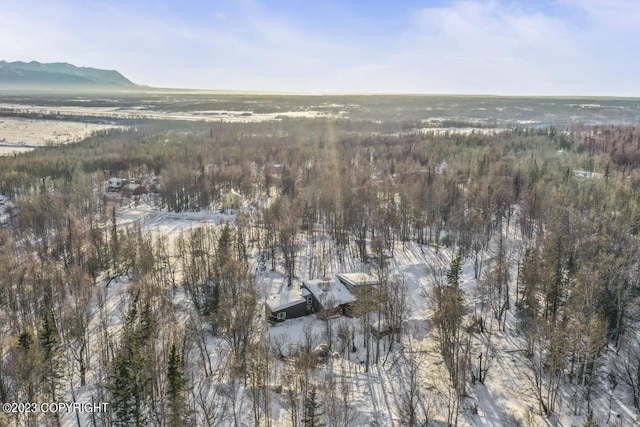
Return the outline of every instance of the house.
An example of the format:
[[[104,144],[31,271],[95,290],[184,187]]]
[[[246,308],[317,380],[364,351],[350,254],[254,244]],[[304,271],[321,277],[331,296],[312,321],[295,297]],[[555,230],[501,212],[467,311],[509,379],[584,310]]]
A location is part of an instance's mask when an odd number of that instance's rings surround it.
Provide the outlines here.
[[[123,185],[123,180],[120,178],[113,177],[115,178],[110,178],[107,185],[109,193],[110,192],[118,192],[122,189]]]
[[[274,323],[281,322],[287,319],[305,316],[313,312],[313,299],[308,289],[297,287],[295,289],[272,295],[266,300],[266,316],[270,323]]]
[[[244,198],[238,193],[233,189],[223,196],[222,207],[222,211],[225,212],[230,210],[234,210],[239,209],[244,205]]]
[[[318,313],[318,317],[322,319],[337,315],[342,315],[351,316],[351,306],[357,299],[346,287],[341,281],[334,277],[332,280],[310,280],[303,282],[303,287],[307,289],[311,294],[312,298],[312,305],[313,311]]]
[[[147,192],[146,186],[134,181],[122,186],[122,188],[124,195],[128,197],[137,196],[144,194],[148,193]]]
[[[301,287],[295,287],[294,289],[270,296],[265,303],[266,316],[270,323],[278,323],[287,319],[301,317],[313,313],[318,313],[318,318],[323,319],[333,316],[343,315],[351,316],[352,304],[358,300],[337,277],[330,280],[312,280],[304,281]]]

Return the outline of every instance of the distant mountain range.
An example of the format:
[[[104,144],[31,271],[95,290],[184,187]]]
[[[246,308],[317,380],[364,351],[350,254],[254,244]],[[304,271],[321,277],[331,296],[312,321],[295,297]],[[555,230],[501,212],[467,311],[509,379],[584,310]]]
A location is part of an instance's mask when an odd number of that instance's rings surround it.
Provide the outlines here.
[[[113,70],[105,70],[87,67],[79,67],[66,63],[42,63],[34,61],[28,62],[7,62],[3,60],[0,63],[0,89],[40,90],[55,89],[67,89],[88,90],[92,89],[103,90],[135,89],[140,87],[129,80],[117,71]]]

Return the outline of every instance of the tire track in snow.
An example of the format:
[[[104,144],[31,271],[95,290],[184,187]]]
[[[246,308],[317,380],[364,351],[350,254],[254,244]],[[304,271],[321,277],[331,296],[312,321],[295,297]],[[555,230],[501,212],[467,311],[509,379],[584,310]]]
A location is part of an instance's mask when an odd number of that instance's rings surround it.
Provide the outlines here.
[[[529,399],[533,394],[533,385],[528,381],[529,367],[521,363],[506,356],[506,352],[519,350],[522,343],[510,334],[509,330],[513,325],[514,319],[508,311],[506,315],[512,317],[507,319],[507,331],[493,332],[493,338],[490,344],[493,352],[493,361],[488,368],[493,368],[496,364],[503,375],[488,373],[493,377],[500,377],[505,380],[492,382],[500,387],[504,387],[510,389],[512,396],[520,396],[520,402],[523,406],[534,405],[535,407],[536,402]],[[489,389],[485,383],[485,394],[487,398],[482,407],[483,408],[491,407],[491,411],[486,413],[487,417],[491,414],[495,417],[500,412],[495,405],[496,396],[489,392]],[[488,339],[485,334],[479,334],[482,347],[486,345]],[[541,418],[548,426],[550,421],[543,417]],[[500,349],[494,339],[500,339]],[[507,396],[502,397],[508,400]]]
[[[380,412],[379,399],[376,393],[376,389],[373,383],[371,372],[370,372],[364,374],[369,386],[374,411],[375,419],[380,420]],[[371,365],[369,369],[371,371]]]
[[[388,380],[388,375],[385,379],[384,370],[379,366],[373,364],[372,374],[376,374],[376,378],[378,382],[379,389],[380,389],[383,400],[386,407],[386,414],[388,414],[391,426],[394,426],[393,416],[393,412],[391,407],[389,403],[389,399],[385,384],[392,384],[392,382]],[[381,416],[384,414],[380,414],[380,418]]]

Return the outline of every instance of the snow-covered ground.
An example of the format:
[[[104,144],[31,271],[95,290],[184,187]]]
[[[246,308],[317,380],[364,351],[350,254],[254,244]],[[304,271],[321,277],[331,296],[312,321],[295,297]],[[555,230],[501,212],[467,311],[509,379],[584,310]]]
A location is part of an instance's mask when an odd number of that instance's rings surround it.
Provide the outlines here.
[[[236,123],[247,123],[279,120],[285,117],[294,118],[344,117],[344,114],[337,115],[321,110],[293,111],[286,111],[267,113],[258,113],[250,111],[207,110],[181,112],[150,110],[135,108],[105,107],[77,106],[57,106],[53,108],[46,106],[0,103],[0,110],[5,110],[17,112],[44,114],[53,114],[71,117],[76,116],[116,119],[129,119],[133,118],[140,119],[196,121]]]
[[[365,368],[366,357],[361,319],[342,317],[319,320],[315,314],[273,325],[259,320],[263,336],[282,351],[284,359],[277,362],[271,390],[271,416],[273,426],[291,426],[287,400],[282,388],[288,385],[283,373],[291,363],[295,351],[311,339],[313,347],[328,343],[328,332],[345,326],[354,330],[355,350],[339,351],[334,335],[332,355],[311,374],[318,384],[334,381],[346,385],[352,426],[401,426],[402,397],[407,391],[412,366],[418,366],[413,373],[419,380],[421,391],[420,409],[429,415],[431,425],[446,425],[448,401],[448,374],[438,347],[436,334],[429,320],[432,313],[429,298],[433,283],[433,271],[446,271],[456,251],[451,248],[396,242],[394,256],[389,259],[389,274],[402,280],[408,289],[410,308],[405,321],[402,341],[389,350],[389,338],[381,338],[379,363]],[[585,418],[584,408],[581,415],[572,415],[571,396],[572,384],[561,384],[557,414],[552,417],[544,417],[539,414],[529,367],[524,353],[525,341],[519,330],[513,302],[502,331],[495,323],[486,326],[491,333],[472,333],[471,369],[480,352],[491,357],[485,383],[468,384],[467,397],[461,398],[460,426],[492,426],[515,425],[512,420],[516,419],[526,426],[583,425]],[[321,276],[331,277],[340,273],[371,272],[371,266],[358,260],[356,247],[352,243],[343,251],[324,236],[316,236],[310,241],[300,234],[296,273],[299,280],[315,279]],[[118,220],[121,225],[139,223],[145,232],[163,235],[173,240],[193,227],[207,225],[216,227],[226,223],[234,224],[234,216],[211,212],[169,213],[143,206],[118,209]],[[623,389],[619,387],[612,396],[602,390],[593,392],[594,421],[602,425],[634,426],[640,422]],[[104,282],[100,284],[106,304],[102,315],[94,307],[92,324],[92,342],[96,345],[101,319],[105,319],[110,331],[120,328],[127,292],[127,279],[117,279],[106,286]],[[288,291],[282,265],[278,263],[275,271],[259,269],[258,254],[255,250],[251,254],[252,266],[261,299],[260,308],[269,296]],[[476,308],[478,295],[472,259],[466,259],[462,270],[461,285],[465,291],[469,314]],[[213,368],[222,370],[228,360],[228,347],[223,340],[208,333],[205,342]],[[239,384],[236,406],[241,414],[242,425],[252,425],[250,393]],[[183,291],[179,290],[174,297],[174,304],[184,309],[180,322],[189,322],[193,317],[192,308]],[[517,233],[510,228],[505,240],[513,248],[520,243]],[[90,398],[91,386],[77,388],[77,401]],[[615,364],[617,355],[612,350],[605,350],[605,364]],[[329,256],[327,266],[319,267],[319,255],[324,250]],[[491,243],[486,253],[483,268],[490,268]],[[229,377],[220,376],[218,380],[228,388],[232,386]],[[511,294],[515,297],[515,269],[511,275]],[[209,399],[216,401],[215,387],[208,387]],[[64,425],[76,425],[74,417],[66,416]],[[196,377],[198,384],[206,379]]]
[[[2,194],[0,194],[0,225],[5,223],[8,219],[6,213],[7,208],[11,207],[11,203],[10,198]]]
[[[142,230],[147,232],[162,235],[174,239],[187,230],[198,225],[213,225],[217,226],[227,223],[231,223],[235,222],[235,216],[214,211],[206,212],[181,212],[179,213],[156,210],[145,204],[141,204],[134,207],[125,207],[119,208],[117,213],[118,223],[122,225],[137,223],[141,225]]]
[[[80,141],[88,137],[95,132],[116,128],[122,128],[122,126],[103,124],[97,124],[71,121],[43,120],[0,117],[0,155],[4,155],[27,151],[44,146],[71,143]]]
[[[350,386],[351,399],[361,425],[401,426],[400,412],[401,398],[409,378],[407,356],[418,362],[420,379],[423,390],[423,408],[429,411],[433,425],[445,424],[447,411],[447,372],[437,344],[437,336],[429,320],[432,313],[429,300],[433,279],[431,271],[447,269],[456,251],[450,248],[408,243],[404,246],[397,242],[393,258],[389,259],[389,274],[403,279],[408,289],[410,298],[410,311],[404,323],[405,333],[402,343],[387,355],[388,340],[382,339],[381,362],[366,373],[363,364],[365,355],[361,332],[356,335],[357,351],[334,359],[318,373],[319,377],[347,375]],[[479,354],[490,349],[490,360],[485,382],[472,384],[467,388],[468,397],[462,399],[459,426],[494,426],[513,425],[514,420],[520,420],[521,425],[536,426],[552,425],[569,426],[585,424],[586,406],[581,404],[580,414],[574,415],[571,397],[575,385],[566,383],[561,384],[558,408],[552,418],[540,415],[533,390],[535,385],[525,353],[526,343],[520,331],[513,301],[515,297],[516,263],[515,252],[523,240],[512,226],[506,233],[506,243],[513,249],[510,290],[512,302],[506,317],[504,331],[494,322],[486,327],[491,333],[474,333],[472,337],[471,361],[475,365]],[[637,412],[631,407],[628,394],[618,389],[611,400],[608,392],[593,393],[594,421],[600,425],[636,426],[640,421]],[[266,333],[282,341],[284,336],[292,346],[303,342],[306,330],[314,331],[320,342],[326,342],[326,323],[312,316],[290,320],[267,328]],[[464,264],[461,277],[461,286],[465,291],[469,314],[479,302],[473,262],[469,257]],[[357,260],[355,247],[345,253],[343,264],[336,255],[332,258],[329,276],[344,272],[366,271],[371,267]],[[314,245],[306,241],[301,244],[299,270],[303,276],[313,259]],[[360,319],[342,318],[329,320],[336,327],[339,322],[348,322],[358,331]],[[615,363],[619,356],[612,349],[605,349],[604,364]],[[484,269],[490,268],[493,240],[485,254]],[[282,418],[279,425],[288,425]]]

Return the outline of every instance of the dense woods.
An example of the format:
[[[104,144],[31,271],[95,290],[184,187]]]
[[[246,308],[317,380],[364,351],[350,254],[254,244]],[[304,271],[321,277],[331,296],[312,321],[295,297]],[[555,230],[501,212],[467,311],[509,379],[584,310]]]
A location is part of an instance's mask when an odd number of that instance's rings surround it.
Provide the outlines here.
[[[344,362],[360,357],[358,369],[373,375],[402,360],[396,420],[400,425],[421,426],[435,420],[461,426],[473,419],[478,387],[499,371],[505,357],[516,361],[524,392],[536,405],[503,419],[505,425],[536,425],[536,416],[552,419],[565,412],[584,425],[595,418],[602,425],[615,422],[613,399],[640,411],[640,374],[638,242],[640,231],[640,132],[632,126],[578,126],[568,129],[546,128],[480,129],[470,132],[416,130],[415,123],[290,118],[268,123],[148,122],[127,131],[107,132],[70,146],[44,148],[0,160],[0,192],[10,198],[0,230],[0,402],[73,401],[110,402],[110,410],[71,422],[95,426],[275,425],[273,409],[282,407],[291,426],[345,426],[369,424],[358,412]],[[363,266],[380,281],[378,290],[358,300],[354,318],[324,320],[322,335],[305,329],[300,343],[274,334],[264,317],[262,276],[272,273],[289,288],[302,279],[326,278],[351,261]],[[244,196],[248,206],[217,224],[197,223],[173,239],[118,217],[121,209],[143,206],[168,214],[221,211],[224,195],[233,189]],[[409,247],[433,255],[421,275],[429,291],[412,288],[390,263]],[[135,179],[150,187],[148,194],[128,197],[109,196],[104,183],[111,177]],[[0,414],[0,425],[61,425],[60,417],[52,414]],[[494,342],[505,337],[514,342],[511,354],[501,353]],[[416,330],[425,330],[437,345],[421,348]],[[426,353],[444,362],[438,368],[421,362]]]

